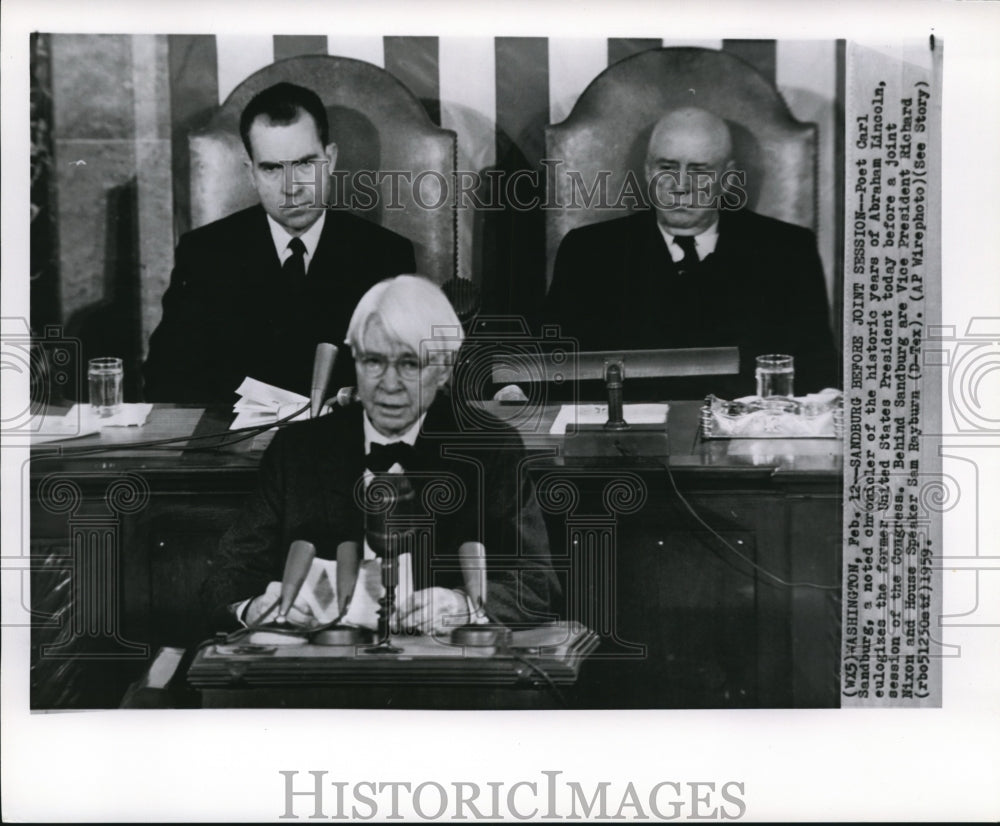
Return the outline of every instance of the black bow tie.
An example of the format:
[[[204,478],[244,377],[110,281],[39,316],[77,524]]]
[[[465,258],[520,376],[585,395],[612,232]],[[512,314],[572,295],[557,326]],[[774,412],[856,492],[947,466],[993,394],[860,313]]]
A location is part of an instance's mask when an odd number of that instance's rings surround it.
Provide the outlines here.
[[[376,473],[384,473],[397,463],[407,470],[416,470],[419,463],[419,456],[413,446],[401,441],[386,444],[372,443],[369,452],[366,457],[366,467]]]

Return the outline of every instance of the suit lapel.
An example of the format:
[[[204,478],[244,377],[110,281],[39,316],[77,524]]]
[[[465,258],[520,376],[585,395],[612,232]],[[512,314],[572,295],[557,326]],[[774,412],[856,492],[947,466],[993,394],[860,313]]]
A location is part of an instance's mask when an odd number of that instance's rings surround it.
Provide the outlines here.
[[[315,283],[328,280],[334,271],[333,263],[338,258],[333,254],[337,251],[338,242],[342,247],[344,243],[342,228],[342,214],[334,210],[328,209],[325,216],[324,225],[312,260],[309,267],[308,279]]]
[[[746,225],[746,218],[740,211],[721,211],[719,225],[719,235],[715,251],[712,257],[713,290],[717,292],[721,291],[732,298],[734,303],[742,305],[745,296],[752,295],[759,270],[759,241]],[[743,310],[749,312],[749,307],[743,306]]]
[[[345,499],[355,511],[355,489],[364,472],[364,438],[361,415],[362,409],[359,403],[330,414],[330,424],[321,443],[317,444],[319,472],[319,479],[324,491],[324,497],[329,503]]]
[[[250,274],[263,284],[276,278],[280,272],[280,261],[274,245],[267,217],[262,207],[259,205],[248,212],[247,227],[236,247],[244,262],[239,275],[244,278]]]
[[[631,246],[633,258],[630,269],[635,280],[630,291],[633,298],[627,320],[628,327],[624,332],[623,340],[629,342],[632,347],[645,347],[658,346],[663,337],[663,312],[669,300],[670,286],[677,276],[676,269],[655,219],[655,213],[651,210],[637,221],[636,230]]]
[[[665,242],[656,222],[654,212],[650,211],[644,218],[640,226],[640,231],[636,240],[635,247],[638,251],[639,271],[645,279],[660,282],[666,277],[676,274],[676,269]]]
[[[719,227],[719,234],[714,254],[721,260],[730,260],[736,257],[745,259],[754,254],[755,246],[755,239],[748,236],[743,217],[739,211],[724,210],[720,212]]]
[[[705,306],[711,306],[711,312],[706,315],[704,328],[713,339],[723,344],[735,344],[742,340],[756,317],[755,298],[758,275],[759,241],[747,227],[745,215],[739,211],[723,210],[720,214],[718,239],[714,253],[706,260],[705,275],[706,282],[702,300]]]
[[[441,449],[446,440],[458,433],[458,426],[452,414],[451,396],[440,391],[429,409],[423,425],[414,446],[415,450],[420,454],[423,465],[430,467],[437,467],[442,463]]]

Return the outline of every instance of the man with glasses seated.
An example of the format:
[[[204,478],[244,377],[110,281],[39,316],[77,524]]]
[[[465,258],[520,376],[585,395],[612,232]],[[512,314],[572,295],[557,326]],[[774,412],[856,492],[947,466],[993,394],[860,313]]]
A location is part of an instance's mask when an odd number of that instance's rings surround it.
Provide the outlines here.
[[[264,592],[270,582],[280,580],[290,543],[299,539],[314,543],[319,558],[334,559],[340,541],[362,541],[365,534],[364,517],[358,498],[375,473],[411,473],[418,500],[433,520],[434,546],[428,556],[412,559],[413,596],[396,607],[400,630],[433,633],[470,621],[477,610],[464,591],[457,549],[465,542],[481,542],[486,551],[486,599],[480,617],[504,624],[534,624],[554,618],[550,606],[559,589],[551,567],[545,528],[532,483],[523,471],[524,446],[515,430],[478,411],[468,418],[448,386],[463,333],[451,304],[437,285],[421,277],[403,275],[376,284],[361,299],[348,325],[347,342],[354,356],[359,401],[318,418],[288,426],[276,435],[262,459],[259,490],[222,540],[218,560],[202,591],[217,631],[257,622],[274,600]],[[446,501],[421,494],[424,485],[448,479],[453,496]],[[306,626],[316,621],[301,595],[287,617]]]

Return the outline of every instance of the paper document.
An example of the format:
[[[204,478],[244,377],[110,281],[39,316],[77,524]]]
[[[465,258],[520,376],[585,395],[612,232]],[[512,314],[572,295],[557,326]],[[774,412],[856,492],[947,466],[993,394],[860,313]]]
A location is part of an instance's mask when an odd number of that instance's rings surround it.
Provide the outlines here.
[[[107,417],[98,417],[89,404],[77,403],[62,415],[50,415],[44,416],[37,431],[31,435],[33,444],[77,438],[99,432],[103,427],[140,427],[144,425],[154,405],[148,403],[132,404],[122,404],[118,413]]]
[[[273,423],[305,407],[301,414],[297,415],[294,420],[309,419],[309,399],[301,394],[279,388],[251,378],[247,376],[236,391],[240,397],[234,405],[233,410],[237,415],[230,427],[230,430],[246,427]]]
[[[355,588],[346,614],[341,620],[341,624],[376,630],[379,601],[384,593],[382,582],[381,559],[372,558],[361,561]],[[336,592],[336,561],[314,558],[298,597],[308,604],[317,624],[325,624],[337,619],[339,613]],[[397,612],[407,610],[412,599],[413,589],[411,554],[403,552],[398,559],[398,580],[395,605]],[[276,581],[270,583],[265,593],[273,599],[280,599],[281,583]]]
[[[91,435],[100,431],[100,425],[89,419],[81,416],[78,409],[81,405],[77,405],[64,415],[47,415],[43,416],[36,431],[31,433],[31,440],[33,444],[38,444],[55,441],[61,441]]]
[[[602,425],[608,421],[608,404],[580,404],[578,405],[563,405],[550,429],[552,435],[565,435],[568,424]],[[669,405],[661,403],[649,403],[647,404],[623,404],[623,418],[630,424],[666,424]]]

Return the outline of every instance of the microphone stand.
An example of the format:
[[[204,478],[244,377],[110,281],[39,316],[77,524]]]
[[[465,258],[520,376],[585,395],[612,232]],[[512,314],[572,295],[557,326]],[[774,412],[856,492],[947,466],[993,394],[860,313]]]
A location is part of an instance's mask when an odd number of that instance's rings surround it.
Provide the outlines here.
[[[613,362],[607,366],[605,377],[609,403],[608,408],[608,419],[604,426],[604,430],[613,431],[629,430],[629,426],[623,415],[623,368],[621,362]]]
[[[379,603],[376,644],[363,650],[369,654],[389,654],[400,653],[402,649],[391,644],[391,618],[395,609],[396,591],[398,580],[398,558],[402,536],[400,529],[406,526],[390,526],[386,516],[392,512],[397,518],[408,513],[415,497],[412,485],[404,474],[377,474],[366,490],[366,538],[371,549],[381,560],[381,578],[384,591]]]
[[[393,654],[402,652],[402,648],[392,645],[391,640],[390,620],[395,607],[395,591],[398,580],[398,560],[394,551],[390,551],[388,557],[382,557],[381,573],[384,592],[379,601],[377,632],[377,641],[375,645],[364,649],[364,653],[371,654]]]

